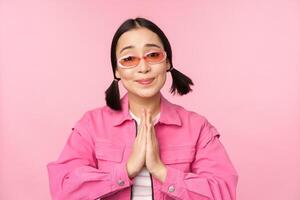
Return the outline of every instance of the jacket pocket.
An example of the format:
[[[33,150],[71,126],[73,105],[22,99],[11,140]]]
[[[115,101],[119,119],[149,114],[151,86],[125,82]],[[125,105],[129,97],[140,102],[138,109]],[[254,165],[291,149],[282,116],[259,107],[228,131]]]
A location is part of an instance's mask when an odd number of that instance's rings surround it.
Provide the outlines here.
[[[168,146],[161,149],[160,148],[161,160],[162,160],[164,164],[169,165],[176,168],[181,170],[185,172],[189,172],[190,170],[190,165],[194,159],[195,155],[195,146],[193,145],[176,145],[172,146]]]
[[[125,147],[124,145],[114,143],[108,140],[96,140],[95,143],[95,153],[96,157],[98,160],[98,164],[105,164],[110,165],[108,164],[118,163],[122,162],[124,153]]]

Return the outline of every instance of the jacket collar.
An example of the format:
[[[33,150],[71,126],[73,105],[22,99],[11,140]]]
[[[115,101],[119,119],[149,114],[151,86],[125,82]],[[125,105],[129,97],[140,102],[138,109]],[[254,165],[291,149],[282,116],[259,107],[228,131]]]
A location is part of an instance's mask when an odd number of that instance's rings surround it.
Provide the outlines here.
[[[163,96],[161,92],[160,93],[160,117],[158,121],[161,123],[168,124],[172,124],[176,125],[181,126],[181,120],[179,115],[176,109],[176,105],[170,102]],[[113,111],[113,116],[114,114],[112,121],[114,126],[117,126],[123,123],[124,121],[133,119],[130,114],[129,111],[128,93],[124,93],[126,94],[119,100],[121,100],[122,110],[120,111]]]

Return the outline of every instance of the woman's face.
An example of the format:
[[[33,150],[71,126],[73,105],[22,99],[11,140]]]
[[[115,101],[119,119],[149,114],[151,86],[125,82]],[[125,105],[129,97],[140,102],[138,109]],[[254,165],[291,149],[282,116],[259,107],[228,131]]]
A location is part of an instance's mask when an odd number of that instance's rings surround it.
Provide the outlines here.
[[[163,86],[166,80],[166,72],[170,67],[168,59],[167,59],[160,63],[154,64],[150,64],[141,59],[137,66],[129,69],[125,69],[118,66],[115,74],[117,78],[121,78],[122,85],[128,90],[128,92],[141,97],[151,97],[157,94]],[[138,29],[133,29],[122,34],[118,41],[116,48],[116,55],[117,59],[127,55],[136,55],[142,57],[146,53],[152,50],[157,50],[159,49],[164,50],[163,45],[159,39],[158,35],[146,28],[136,28]],[[149,84],[142,84],[137,81],[143,79],[148,79],[153,78],[155,79]],[[132,46],[129,48],[125,47]]]

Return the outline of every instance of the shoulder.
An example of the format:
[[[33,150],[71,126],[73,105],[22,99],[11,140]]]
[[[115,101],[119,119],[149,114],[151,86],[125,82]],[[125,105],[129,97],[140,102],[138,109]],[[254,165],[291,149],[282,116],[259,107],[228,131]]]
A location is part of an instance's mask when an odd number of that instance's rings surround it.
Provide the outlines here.
[[[114,118],[123,111],[116,111],[112,109],[108,106],[107,105],[103,105],[103,106],[96,107],[88,109],[84,112],[82,114],[80,118],[77,122],[86,126],[89,126],[91,129],[100,128],[104,125],[110,124],[113,118],[114,120]]]
[[[180,117],[183,122],[188,122],[197,123],[200,127],[206,125],[204,124],[209,122],[208,121],[207,117],[202,114],[199,113],[193,110],[188,109],[180,105],[172,103],[173,108],[176,109],[176,110]]]
[[[105,105],[106,106],[102,106],[88,109],[82,113],[82,114],[78,122],[83,123],[92,123],[101,121],[101,118],[103,118],[103,115],[111,115],[113,111],[107,106]]]
[[[81,114],[77,120],[75,122],[72,127],[73,132],[74,130],[81,134],[84,137],[90,138],[94,138],[96,133],[96,130],[99,125],[103,124],[103,119],[106,117],[103,117],[103,113],[106,113],[107,111],[107,106],[100,106],[102,107],[97,107],[88,109],[81,113]]]
[[[218,130],[208,117],[204,116],[204,115],[192,110],[187,109],[182,106],[175,104],[173,104],[183,123],[189,127],[192,127],[195,132],[195,129],[198,134],[200,142],[204,145],[210,140],[216,137],[220,138],[220,134]]]

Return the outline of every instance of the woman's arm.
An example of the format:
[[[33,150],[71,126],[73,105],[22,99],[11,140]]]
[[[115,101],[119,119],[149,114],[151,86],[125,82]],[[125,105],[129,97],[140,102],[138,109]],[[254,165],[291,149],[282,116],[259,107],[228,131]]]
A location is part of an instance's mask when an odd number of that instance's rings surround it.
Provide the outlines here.
[[[191,173],[186,173],[166,165],[167,169],[167,175],[165,181],[160,183],[160,190],[169,196],[175,199],[186,200],[236,200],[236,190],[238,179],[238,175],[223,145],[219,140],[220,135],[216,129],[206,119],[204,125],[201,130],[201,134],[198,140],[196,150],[195,158],[191,166]]]
[[[120,190],[129,187],[133,184],[133,180],[129,179],[125,164],[121,163],[112,168],[110,172],[102,172],[97,169],[97,160],[95,156],[94,143],[89,131],[89,117],[86,113],[83,118],[77,123],[67,141],[57,161],[54,161],[47,164],[48,175],[49,175],[50,190],[52,198],[56,200],[93,199],[95,199],[111,195]]]

